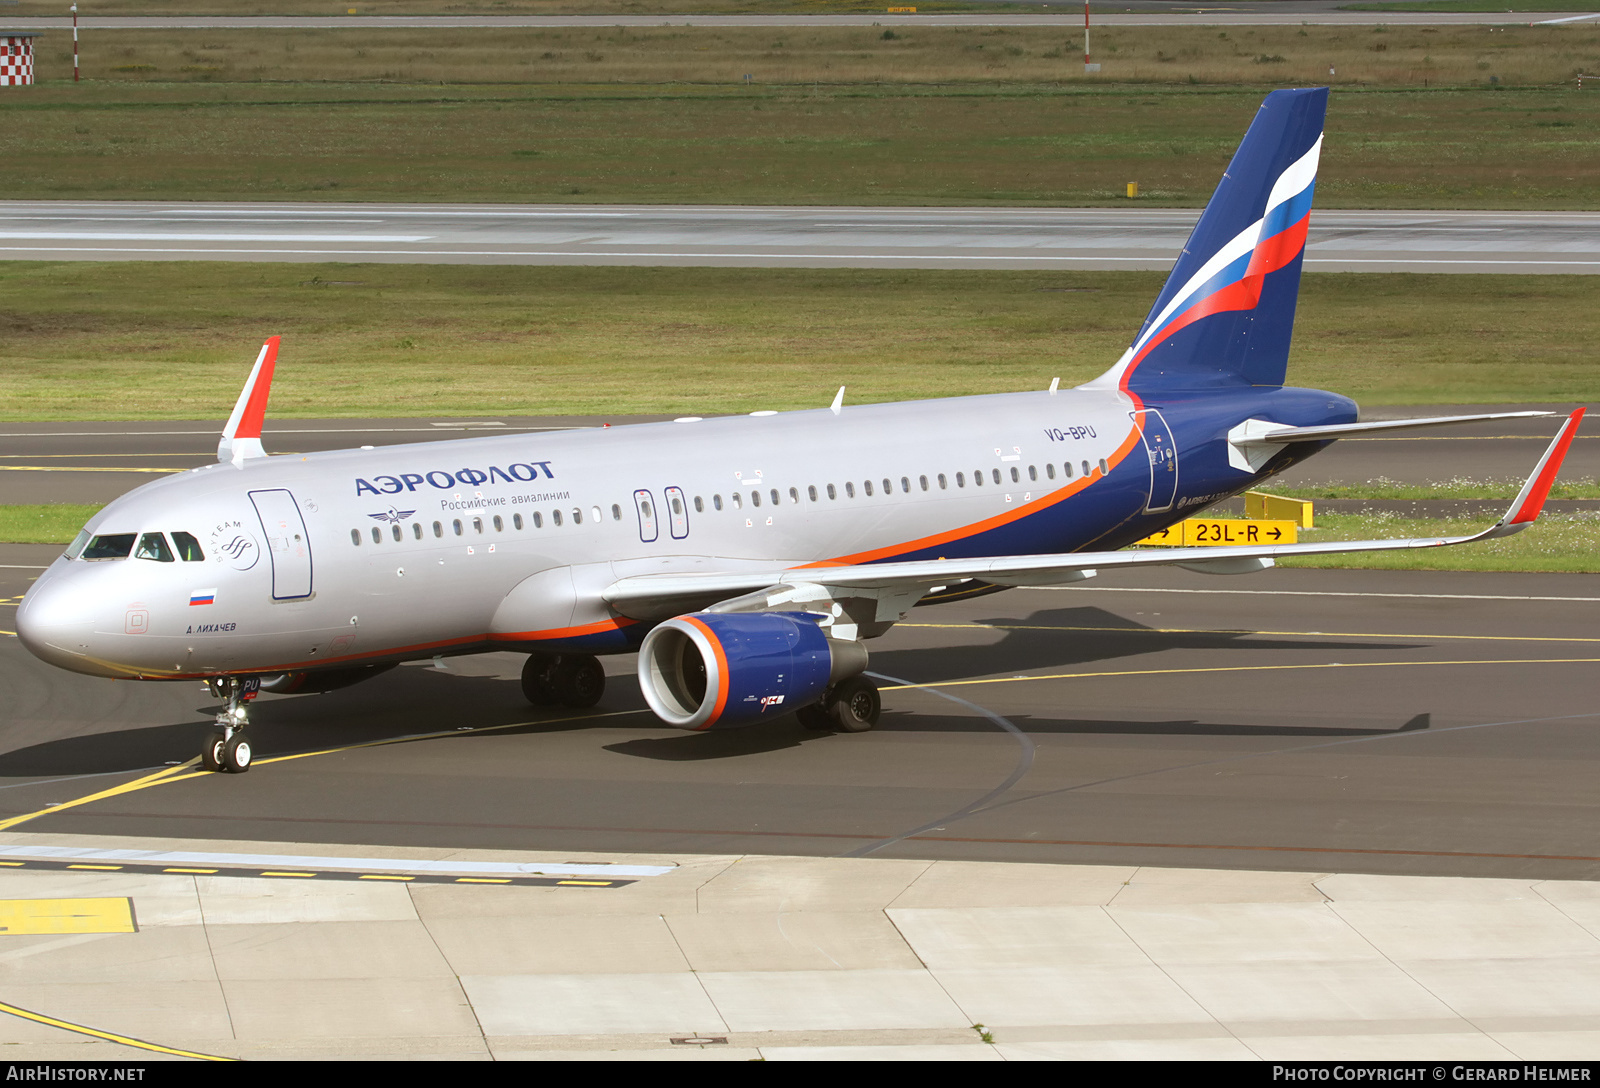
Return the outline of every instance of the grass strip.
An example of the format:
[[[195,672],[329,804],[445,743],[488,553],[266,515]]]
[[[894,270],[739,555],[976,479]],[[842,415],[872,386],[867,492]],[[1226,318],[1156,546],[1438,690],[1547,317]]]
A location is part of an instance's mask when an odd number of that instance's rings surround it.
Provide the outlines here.
[[[270,411],[274,418],[539,414],[715,414],[824,406],[841,384],[853,404],[1045,388],[1056,375],[1069,387],[1105,371],[1137,331],[1164,278],[1161,273],[1111,272],[669,268],[187,262],[0,262],[0,420],[225,419],[263,338],[284,337]],[[1564,403],[1600,400],[1600,276],[1306,274],[1289,374],[1292,384],[1338,391],[1368,404]]]
[[[1125,203],[1126,182],[1139,181],[1143,204],[1198,207],[1208,197],[1265,92],[1280,85],[1333,85],[1318,191],[1319,207],[1590,209],[1600,204],[1600,95],[1578,91],[1575,76],[1600,71],[1600,23],[1549,27],[1405,27],[1115,28],[1096,35],[1097,76],[1082,75],[1081,39],[1064,28],[566,28],[547,30],[96,31],[83,83],[72,84],[68,36],[40,38],[40,86],[7,88],[7,155],[0,157],[0,198],[41,198],[846,204],[1095,205]]]
[[[1455,547],[1304,557],[1279,561],[1285,567],[1368,569],[1552,572],[1600,572],[1600,517],[1593,514],[1545,514],[1535,525],[1511,537]],[[1470,535],[1487,527],[1495,519],[1414,519],[1378,513],[1350,515],[1318,513],[1316,529],[1300,531],[1300,542],[1378,539],[1399,539]]]
[[[102,507],[98,504],[0,504],[0,543],[68,544],[89,519]]]

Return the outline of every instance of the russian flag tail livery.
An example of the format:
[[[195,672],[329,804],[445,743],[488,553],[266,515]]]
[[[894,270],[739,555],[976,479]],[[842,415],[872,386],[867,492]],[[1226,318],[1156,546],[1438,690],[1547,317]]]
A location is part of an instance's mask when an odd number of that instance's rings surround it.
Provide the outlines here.
[[[1327,102],[1327,88],[1273,91],[1262,104],[1135,340],[1116,366],[1091,385],[1114,385],[1136,395],[1250,386],[1281,386],[1284,381]]]
[[[237,463],[241,460],[266,456],[261,440],[265,411],[269,396],[280,338],[275,336],[265,342],[221,436],[218,448],[218,462]]]

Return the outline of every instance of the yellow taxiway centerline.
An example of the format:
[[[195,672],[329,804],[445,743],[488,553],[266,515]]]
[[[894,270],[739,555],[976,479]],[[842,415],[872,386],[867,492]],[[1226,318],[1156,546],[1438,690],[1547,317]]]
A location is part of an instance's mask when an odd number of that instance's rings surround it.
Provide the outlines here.
[[[1526,642],[1566,642],[1587,643],[1600,642],[1600,637],[1380,633],[1324,631],[1287,631],[1232,629],[1033,625],[1017,625],[970,623],[946,624],[920,623],[899,623],[899,628],[1025,630],[1139,634],[1191,634],[1324,638],[1361,638],[1415,640],[1470,640]]]
[[[238,1059],[169,1047],[59,1019],[18,1007],[0,1001],[0,1012],[38,1023],[144,1050],[170,1055],[209,1061],[234,1061]]]

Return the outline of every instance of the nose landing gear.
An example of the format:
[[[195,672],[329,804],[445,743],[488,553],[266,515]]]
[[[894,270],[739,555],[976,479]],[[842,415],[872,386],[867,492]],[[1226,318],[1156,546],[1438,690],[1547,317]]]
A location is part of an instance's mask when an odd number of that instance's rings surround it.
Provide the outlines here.
[[[216,716],[217,730],[208,735],[200,755],[202,765],[206,770],[244,773],[249,769],[253,756],[251,746],[243,731],[248,722],[246,704],[258,695],[260,687],[259,677],[222,677],[206,681],[207,687],[215,697],[227,700],[227,707]]]

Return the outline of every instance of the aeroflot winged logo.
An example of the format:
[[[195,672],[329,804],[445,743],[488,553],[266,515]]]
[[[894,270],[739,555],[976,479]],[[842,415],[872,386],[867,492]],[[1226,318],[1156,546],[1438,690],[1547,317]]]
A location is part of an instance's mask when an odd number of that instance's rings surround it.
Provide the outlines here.
[[[439,490],[447,490],[460,486],[475,487],[482,484],[530,482],[541,478],[555,479],[549,461],[515,463],[503,467],[491,465],[486,470],[468,467],[451,471],[435,470],[424,474],[412,473],[377,476],[370,481],[362,478],[356,478],[356,494],[396,494],[415,491],[424,484]]]

